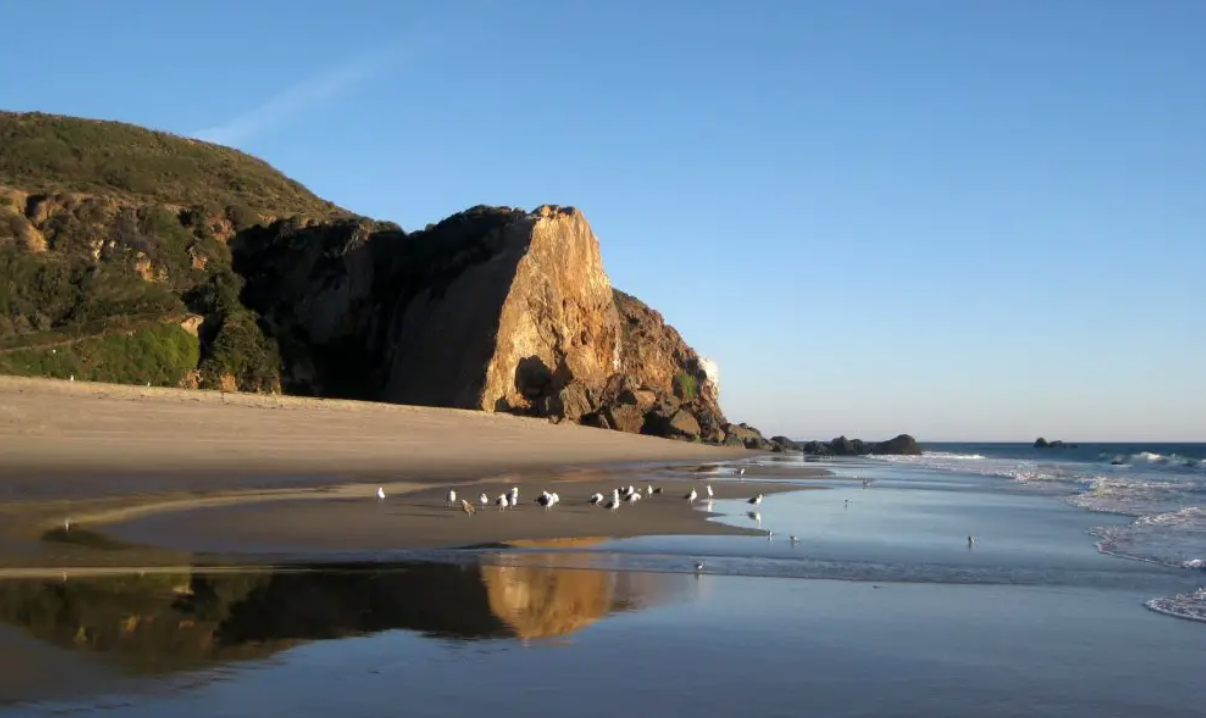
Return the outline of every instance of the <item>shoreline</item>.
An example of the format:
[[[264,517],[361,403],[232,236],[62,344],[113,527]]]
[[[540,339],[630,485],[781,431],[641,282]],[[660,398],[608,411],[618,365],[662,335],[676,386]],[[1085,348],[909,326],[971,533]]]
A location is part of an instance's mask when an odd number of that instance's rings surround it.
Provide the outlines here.
[[[368,551],[413,548],[450,548],[489,543],[688,533],[748,532],[708,520],[713,515],[690,508],[681,498],[688,484],[714,483],[718,499],[811,488],[783,483],[732,482],[701,468],[764,456],[763,452],[696,444],[487,412],[308,398],[237,394],[0,376],[0,577],[28,571],[133,570],[194,563],[198,556],[252,558],[262,546],[288,545],[290,553],[318,555],[342,547]],[[443,504],[444,493],[451,484],[475,504],[482,489],[494,496],[513,484],[521,487],[521,507],[500,517],[489,508],[470,518]],[[614,513],[581,504],[590,493],[651,480],[667,493]],[[544,511],[530,502],[543,487],[564,494],[563,504],[527,526],[516,517]],[[822,478],[830,472],[802,465],[790,473],[799,478]],[[384,485],[388,500],[379,503],[372,494]],[[223,551],[206,549],[219,542]]]

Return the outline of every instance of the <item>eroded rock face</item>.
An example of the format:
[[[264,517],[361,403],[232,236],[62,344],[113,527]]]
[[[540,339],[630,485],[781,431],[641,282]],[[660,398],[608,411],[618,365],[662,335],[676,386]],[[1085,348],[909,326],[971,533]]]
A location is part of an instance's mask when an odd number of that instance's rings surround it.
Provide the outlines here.
[[[598,241],[585,217],[574,208],[543,206],[531,212],[503,207],[477,207],[411,234],[360,219],[304,226],[283,222],[243,233],[231,243],[236,268],[248,281],[242,298],[260,314],[280,346],[286,392],[517,413],[623,431],[714,443],[725,442],[730,426],[719,405],[718,366],[700,357],[658,313],[630,295],[614,290],[603,267]],[[774,451],[775,445],[750,428],[739,445]]]
[[[538,414],[548,410],[548,397],[559,396],[567,386],[578,383],[570,403],[572,411],[579,411],[586,391],[600,388],[619,367],[620,329],[609,280],[603,268],[599,244],[584,216],[577,209],[544,206],[529,214],[519,214],[481,238],[490,255],[488,259],[469,268],[437,293],[427,289],[409,302],[396,327],[398,338],[385,391],[386,400]]]

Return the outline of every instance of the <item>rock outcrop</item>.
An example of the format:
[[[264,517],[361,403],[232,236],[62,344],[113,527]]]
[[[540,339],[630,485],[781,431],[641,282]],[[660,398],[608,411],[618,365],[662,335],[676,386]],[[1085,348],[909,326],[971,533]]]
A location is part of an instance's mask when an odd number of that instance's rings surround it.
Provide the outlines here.
[[[919,455],[923,452],[916,440],[908,434],[901,434],[887,441],[875,442],[866,442],[860,439],[851,439],[841,436],[828,442],[808,441],[800,447],[805,454],[827,456],[901,455]]]
[[[1043,449],[1050,448],[1054,449],[1073,448],[1077,448],[1077,444],[1068,444],[1061,440],[1057,440],[1048,442],[1045,438],[1039,437],[1034,444],[1034,448],[1039,449]]]
[[[242,298],[258,312],[281,351],[286,392],[515,413],[682,440],[722,443],[732,432],[719,403],[716,364],[703,360],[659,314],[632,296],[613,289],[603,267],[598,242],[585,217],[577,209],[545,205],[533,211],[480,206],[411,234],[359,220],[305,224],[282,222],[244,232],[231,245],[235,267],[248,281]],[[773,451],[774,445],[749,428],[738,430],[742,446]]]
[[[581,211],[549,204],[533,210],[478,206],[415,232],[355,215],[321,199],[257,158],[219,146],[122,124],[38,114],[0,113],[0,272],[14,279],[0,290],[8,314],[0,316],[0,338],[15,346],[37,346],[50,331],[88,340],[122,325],[183,324],[194,352],[160,352],[164,357],[199,356],[192,367],[168,367],[186,386],[272,392],[509,412],[646,434],[772,451],[790,448],[726,417],[719,404],[719,366],[697,354],[660,314],[630,295],[614,290],[602,264],[598,241]],[[90,379],[145,383],[145,369],[134,361],[88,375]],[[51,366],[32,356],[20,366]]]

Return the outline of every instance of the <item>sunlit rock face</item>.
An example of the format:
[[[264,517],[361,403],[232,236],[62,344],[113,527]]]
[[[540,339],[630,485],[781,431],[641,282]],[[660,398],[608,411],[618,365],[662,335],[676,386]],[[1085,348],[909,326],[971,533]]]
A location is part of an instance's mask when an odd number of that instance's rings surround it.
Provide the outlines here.
[[[583,629],[614,613],[646,608],[668,600],[679,577],[670,574],[567,568],[563,565],[589,566],[598,558],[598,554],[573,552],[556,554],[513,554],[500,557],[506,565],[481,566],[481,575],[490,609],[507,628],[522,640],[563,637]],[[606,539],[592,538],[571,541],[523,542],[526,548],[553,547],[563,549],[593,545]]]

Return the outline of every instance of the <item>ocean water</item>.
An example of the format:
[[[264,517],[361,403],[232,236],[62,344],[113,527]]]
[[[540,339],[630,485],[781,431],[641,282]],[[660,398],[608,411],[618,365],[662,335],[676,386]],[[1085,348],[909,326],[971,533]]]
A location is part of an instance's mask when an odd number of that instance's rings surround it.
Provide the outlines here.
[[[332,556],[323,564],[216,574],[198,566],[164,574],[0,580],[0,717],[91,714],[108,716],[399,715],[602,716],[686,713],[703,718],[747,712],[761,716],[1070,717],[1202,716],[1206,625],[1183,607],[1205,583],[1202,568],[1184,561],[1128,558],[1095,545],[1130,530],[1145,514],[1085,509],[1097,469],[1150,484],[1179,472],[1157,465],[1124,475],[1124,462],[1027,455],[1025,448],[942,446],[921,457],[823,461],[832,479],[789,479],[800,457],[767,457],[748,464],[747,478],[823,485],[827,490],[771,494],[755,512],[742,500],[715,501],[713,520],[767,530],[763,536],[649,536],[567,547],[497,548]],[[720,468],[707,481],[738,481],[730,468]]]
[[[1151,598],[1146,605],[1153,610],[1179,617],[1206,621],[1206,443],[1081,443],[1076,448],[1038,449],[1029,444],[987,443],[926,444],[920,457],[876,457],[895,466],[960,475],[974,475],[999,480],[1001,490],[1017,490],[1050,495],[1090,511],[1126,517],[1128,521],[1104,523],[1094,529],[1099,550],[1121,558],[1154,563],[1202,572],[1202,587],[1186,593]]]

